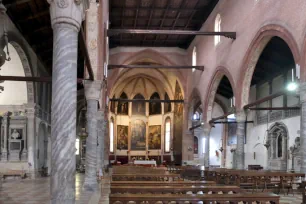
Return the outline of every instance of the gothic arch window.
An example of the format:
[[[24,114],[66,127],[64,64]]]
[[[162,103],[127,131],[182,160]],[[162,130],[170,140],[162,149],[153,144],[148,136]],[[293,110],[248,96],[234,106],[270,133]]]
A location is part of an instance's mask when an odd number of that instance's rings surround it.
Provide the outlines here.
[[[192,66],[197,66],[197,51],[196,47],[193,48],[192,59]],[[196,70],[193,68],[192,71],[193,72]]]
[[[161,114],[161,103],[159,102],[150,102],[149,107],[149,115],[152,115]],[[156,92],[154,93],[153,93],[151,97],[150,98],[150,99],[155,100],[159,100],[160,98],[159,94]]]
[[[198,137],[194,136],[194,154],[198,154]]]
[[[128,115],[128,102],[119,101],[118,103],[117,112],[119,114],[124,115]],[[128,99],[128,98],[125,92],[123,92],[120,96],[119,98],[122,99]]]
[[[110,152],[113,153],[114,151],[114,119],[112,118],[111,117],[109,130],[110,138]]]
[[[171,112],[171,103],[170,102],[166,102],[165,104],[164,102],[164,112],[166,113]],[[170,100],[170,99],[167,93],[165,93],[165,100]]]
[[[171,140],[171,119],[169,118],[167,118],[165,122],[165,152],[170,152]]]
[[[138,101],[140,102],[133,102],[132,105],[132,114],[135,115],[146,115],[146,106],[145,102]],[[133,99],[144,99],[142,100],[146,99],[140,94],[137,94]]]
[[[221,18],[220,14],[218,14],[215,19],[215,24],[214,31],[217,32],[221,32]],[[216,45],[220,42],[221,38],[221,37],[220,35],[216,35],[214,38],[215,44]]]

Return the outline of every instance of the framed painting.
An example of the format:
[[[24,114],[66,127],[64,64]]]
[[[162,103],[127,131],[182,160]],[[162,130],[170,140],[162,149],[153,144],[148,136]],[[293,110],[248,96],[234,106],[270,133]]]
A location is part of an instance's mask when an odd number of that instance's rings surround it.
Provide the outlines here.
[[[161,149],[161,127],[160,125],[156,125],[154,126],[150,126],[149,129],[149,136],[148,140],[149,138],[148,145],[149,149],[153,149],[151,150],[157,149]]]
[[[122,150],[128,150],[128,126],[126,126],[118,125],[117,128],[117,149]]]
[[[132,124],[132,126],[131,131],[132,129],[131,136],[131,150],[146,150],[146,127],[145,123],[141,120],[135,120]]]

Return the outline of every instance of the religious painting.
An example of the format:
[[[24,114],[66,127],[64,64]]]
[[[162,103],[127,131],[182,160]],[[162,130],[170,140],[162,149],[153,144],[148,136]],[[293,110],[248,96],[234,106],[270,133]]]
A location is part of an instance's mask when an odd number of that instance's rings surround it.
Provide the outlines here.
[[[128,126],[126,126],[118,125],[117,128],[117,149],[122,150],[128,150]]]
[[[148,143],[149,149],[161,149],[161,127],[160,125],[156,125],[154,126],[150,126],[149,129],[149,136],[148,140],[149,139]]]
[[[11,129],[11,131],[10,138],[13,139],[20,139],[18,140],[22,139],[22,134],[23,130],[21,129]]]
[[[146,115],[146,106],[145,102],[137,101],[139,102],[133,102],[132,105],[132,114],[135,115]],[[137,94],[133,99],[138,99],[142,100],[146,99],[140,94]]]
[[[150,102],[149,107],[149,113],[150,115],[161,114],[161,103],[159,102]],[[159,94],[155,92],[150,98],[152,100],[160,100]]]
[[[118,103],[117,109],[117,113],[123,115],[128,115],[128,102],[120,101]],[[123,92],[120,97],[120,99],[128,99],[127,95]]]
[[[131,142],[131,150],[146,150],[146,127],[145,123],[141,120],[135,120],[132,124]]]

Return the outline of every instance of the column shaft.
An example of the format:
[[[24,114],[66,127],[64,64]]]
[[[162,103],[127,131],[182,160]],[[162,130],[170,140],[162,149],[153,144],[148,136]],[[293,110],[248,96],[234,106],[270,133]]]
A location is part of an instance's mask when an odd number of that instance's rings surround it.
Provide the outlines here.
[[[84,188],[89,191],[93,191],[97,189],[97,178],[96,174],[97,158],[97,121],[96,117],[98,109],[98,101],[94,100],[87,100],[87,128],[88,136],[86,140],[86,166],[85,177]]]
[[[29,169],[33,172],[36,167],[36,161],[35,152],[36,148],[35,137],[35,104],[27,104],[26,110],[27,120],[27,147],[28,159]],[[34,176],[34,172],[31,173],[33,173],[32,176]]]
[[[103,176],[104,160],[104,138],[105,134],[106,122],[104,118],[104,114],[103,111],[99,111],[98,114],[99,118],[98,119],[98,142],[97,159],[97,171],[99,172],[99,176]]]
[[[300,146],[301,162],[301,170],[300,168],[301,173],[305,173],[306,171],[306,84],[305,82],[300,84],[300,92],[301,110],[301,115],[300,119],[301,119],[300,136],[301,148]]]
[[[211,126],[209,125],[205,125],[204,128],[205,145],[204,161],[204,165],[207,169],[209,167],[210,163],[210,158],[209,160],[210,152],[210,134]]]
[[[62,203],[75,203],[75,170],[76,162],[75,153],[76,131],[76,112],[77,108],[76,104],[77,94],[77,62],[78,40],[78,30],[67,24],[58,24],[53,27],[54,31],[53,64],[52,87],[52,109],[51,132],[51,155],[52,159],[51,184],[51,203],[57,204]]]
[[[245,133],[245,124],[246,116],[244,111],[239,111],[236,116],[237,124],[237,148],[235,153],[236,153],[236,161],[237,166],[234,168],[240,169],[244,169],[244,151]]]

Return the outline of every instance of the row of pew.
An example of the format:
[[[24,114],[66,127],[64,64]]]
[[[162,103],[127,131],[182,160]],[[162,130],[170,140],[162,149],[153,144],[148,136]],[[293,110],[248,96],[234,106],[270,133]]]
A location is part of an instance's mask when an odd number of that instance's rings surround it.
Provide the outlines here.
[[[193,181],[182,177],[180,173],[172,173],[164,169],[150,168],[142,167],[122,166],[120,167],[114,167],[112,176],[109,199],[110,204],[127,204],[133,203],[137,204],[144,203],[152,204],[161,203],[175,203],[179,204],[183,203],[196,204],[200,203],[207,204],[215,203],[224,204],[231,203],[235,204],[242,203],[264,203],[279,204],[280,196],[272,193],[248,193],[243,189],[236,185],[222,185],[218,184],[214,181],[202,180]]]

